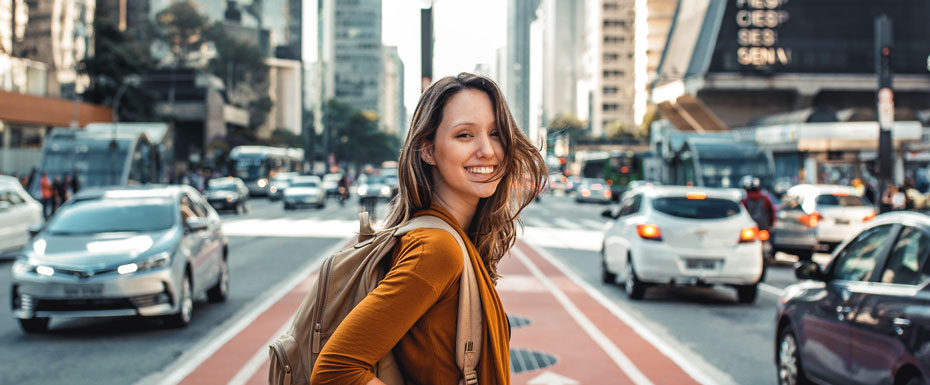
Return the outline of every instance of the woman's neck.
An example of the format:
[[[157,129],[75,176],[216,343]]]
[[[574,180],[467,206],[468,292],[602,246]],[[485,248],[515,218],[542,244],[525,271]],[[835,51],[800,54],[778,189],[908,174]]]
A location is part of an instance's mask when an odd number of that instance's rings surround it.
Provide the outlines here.
[[[433,203],[449,213],[462,229],[467,232],[478,205],[460,200],[442,200],[437,194],[433,194],[432,199]]]

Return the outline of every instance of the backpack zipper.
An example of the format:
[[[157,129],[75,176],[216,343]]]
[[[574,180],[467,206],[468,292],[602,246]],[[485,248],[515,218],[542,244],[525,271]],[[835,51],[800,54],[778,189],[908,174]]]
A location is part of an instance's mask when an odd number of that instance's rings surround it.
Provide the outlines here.
[[[290,384],[291,374],[291,367],[284,348],[279,341],[274,341],[272,346],[278,359],[279,359],[283,362],[285,375],[284,376],[284,384]]]
[[[332,267],[333,260],[330,258],[324,262],[322,270],[320,274],[321,280],[320,290],[318,294],[317,303],[320,304],[324,303],[329,281],[326,277],[329,277],[330,271]],[[312,354],[318,354],[321,350],[320,342],[321,340],[321,331],[322,327],[321,323],[322,311],[317,313],[317,314],[314,324],[314,329],[312,337],[311,350]]]

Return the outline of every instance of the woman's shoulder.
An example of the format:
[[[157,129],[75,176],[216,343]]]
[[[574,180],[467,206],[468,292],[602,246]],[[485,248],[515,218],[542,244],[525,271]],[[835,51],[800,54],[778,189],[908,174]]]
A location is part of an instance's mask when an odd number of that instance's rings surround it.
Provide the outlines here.
[[[461,248],[452,234],[442,229],[420,228],[411,231],[401,237],[400,242],[403,250],[410,254],[417,254],[406,256],[422,259],[418,263],[418,268],[435,268],[451,272],[460,271],[464,265],[464,260]]]

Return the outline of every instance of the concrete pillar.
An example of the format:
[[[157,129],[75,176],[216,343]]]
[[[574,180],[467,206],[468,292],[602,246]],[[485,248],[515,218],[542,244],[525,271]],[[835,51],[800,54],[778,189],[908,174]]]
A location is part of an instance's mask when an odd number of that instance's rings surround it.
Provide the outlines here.
[[[803,164],[803,166],[805,173],[804,183],[816,183],[818,173],[817,162],[814,154],[809,153],[804,155],[805,157]]]
[[[905,170],[904,159],[901,153],[896,153],[894,159],[893,176],[893,180],[896,185],[900,185],[903,184],[905,176]]]

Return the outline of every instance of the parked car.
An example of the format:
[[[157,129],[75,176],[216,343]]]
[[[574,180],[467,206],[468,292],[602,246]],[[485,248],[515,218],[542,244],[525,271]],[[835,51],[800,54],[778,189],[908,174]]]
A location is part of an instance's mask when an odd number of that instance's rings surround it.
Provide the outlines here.
[[[29,241],[29,228],[42,224],[43,218],[43,206],[28,194],[16,178],[8,176],[0,176],[0,255],[19,250]]]
[[[232,210],[239,214],[248,212],[249,189],[241,179],[233,177],[225,177],[212,179],[208,181],[208,188],[204,193],[210,205],[217,210]]]
[[[278,172],[272,177],[269,188],[269,199],[273,201],[281,199],[283,192],[289,185],[292,178],[299,175],[298,173],[294,172]]]
[[[930,384],[930,231],[930,216],[911,212],[898,212],[880,215],[838,247],[831,262],[823,268],[813,262],[803,261],[796,265],[796,276],[802,281],[785,289],[779,305],[775,334],[775,362],[780,384]]]
[[[577,176],[567,176],[565,182],[565,193],[573,193],[577,192],[577,188],[581,183],[581,178]]]
[[[331,173],[325,174],[322,178],[322,188],[324,189],[326,198],[331,197],[338,195],[338,183],[341,178],[342,180],[343,174],[341,173]]]
[[[188,186],[141,186],[108,189],[88,189],[77,194],[55,214],[24,249],[21,257],[12,266],[11,310],[26,333],[47,332],[51,318],[126,316],[162,316],[171,326],[184,327],[191,321],[194,298],[205,291],[210,302],[226,301],[229,289],[228,242],[221,229],[220,218],[196,190]]]
[[[376,197],[382,200],[389,200],[393,197],[394,191],[388,184],[386,178],[380,175],[370,174],[362,174],[358,179],[357,184],[356,193],[361,201],[367,198]]]
[[[399,177],[398,172],[396,168],[384,168],[380,170],[380,174],[384,179],[384,184],[391,188],[391,199],[398,194],[399,188]]]
[[[679,186],[639,187],[628,192],[621,203],[621,209],[616,213],[609,209],[603,212],[603,216],[615,219],[605,231],[601,252],[602,280],[606,283],[623,282],[628,296],[633,299],[642,299],[650,286],[662,284],[704,285],[721,284],[736,287],[738,302],[750,303],[755,300],[763,273],[762,246],[757,237],[757,226],[739,202],[740,192],[729,189],[694,188]]]
[[[849,236],[858,232],[862,225],[875,217],[875,210],[869,200],[859,195],[856,189],[848,186],[830,185],[813,185],[805,184],[791,187],[783,197],[776,214],[775,224],[771,236],[771,242],[774,250],[796,255],[803,260],[810,260],[812,253],[817,251],[830,252]]]
[[[576,201],[580,203],[584,202],[605,203],[610,203],[613,195],[609,185],[607,184],[605,180],[597,178],[585,178],[577,188]]]
[[[315,206],[318,208],[324,208],[326,203],[326,196],[322,187],[322,183],[320,177],[316,176],[299,176],[292,178],[289,187],[285,190],[283,195],[284,209],[289,210],[304,206]]]

